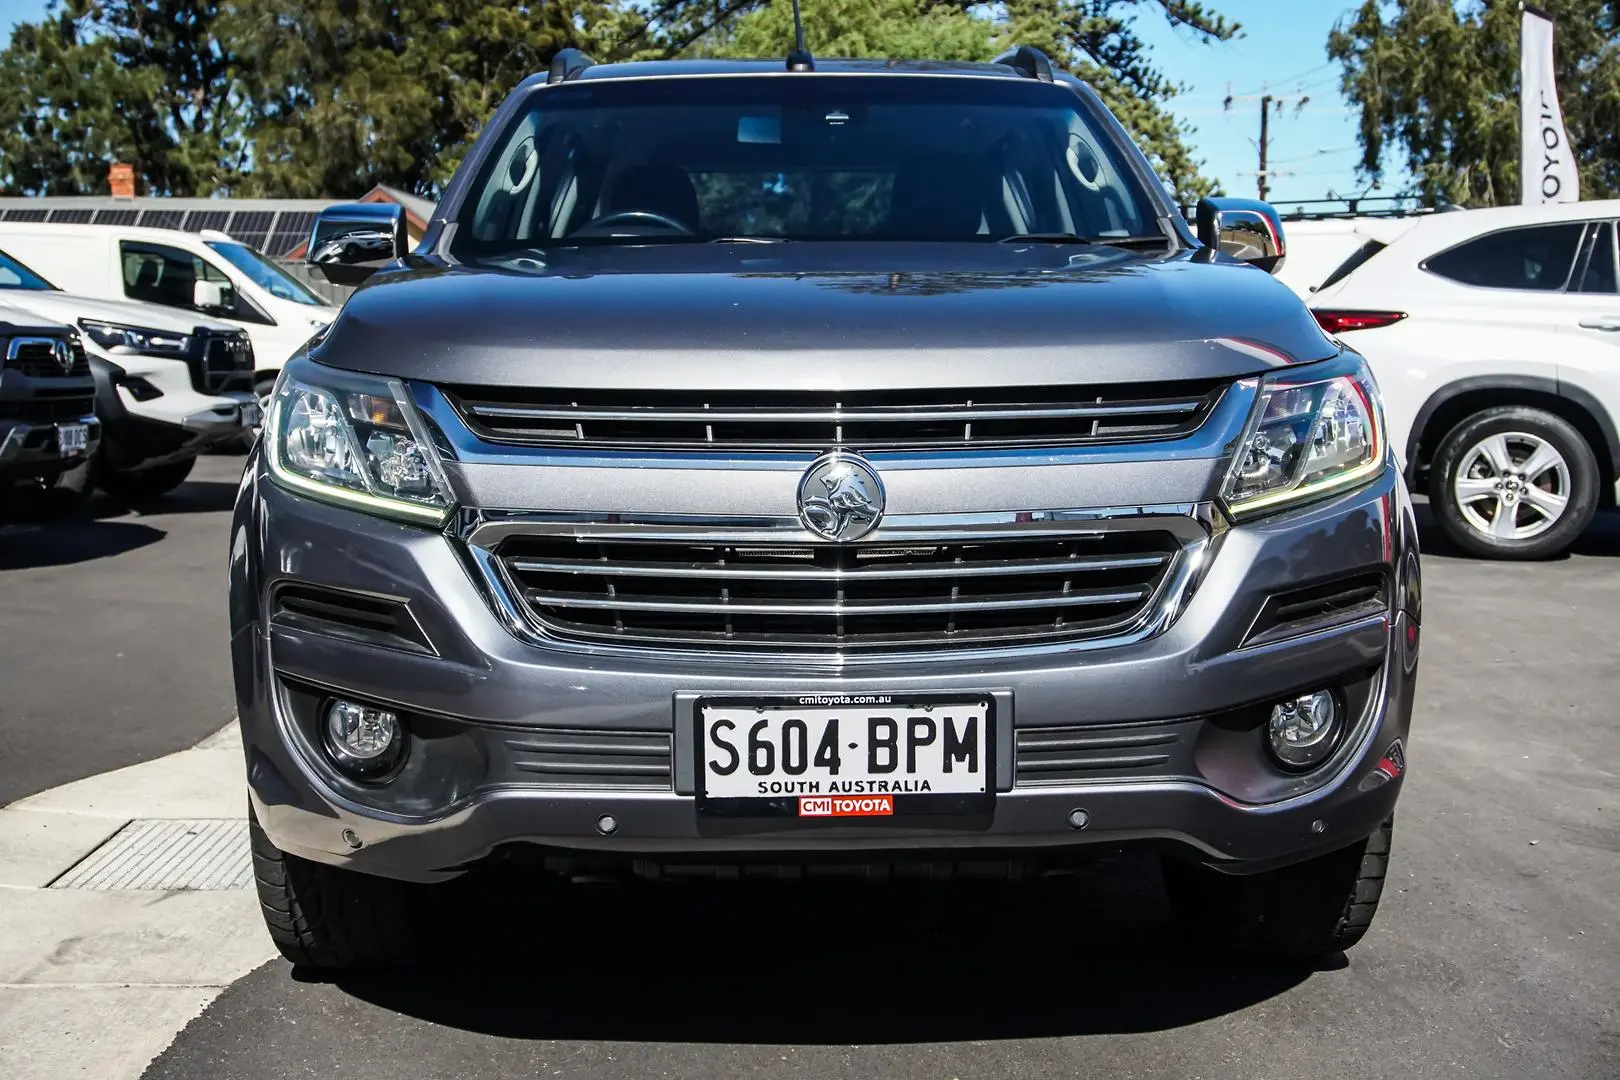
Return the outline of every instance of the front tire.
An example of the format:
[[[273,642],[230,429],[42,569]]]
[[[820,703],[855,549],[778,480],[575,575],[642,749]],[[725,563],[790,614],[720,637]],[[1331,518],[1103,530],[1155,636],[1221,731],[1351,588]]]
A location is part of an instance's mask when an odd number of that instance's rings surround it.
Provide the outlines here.
[[[1393,827],[1391,817],[1364,841],[1295,865],[1248,876],[1232,876],[1204,867],[1168,860],[1163,865],[1167,893],[1179,924],[1193,941],[1203,947],[1247,956],[1311,962],[1354,947],[1363,937],[1375,916],[1387,870]]]
[[[137,471],[123,471],[104,466],[99,471],[98,486],[114,497],[131,501],[144,501],[158,498],[171,492],[185,482],[194,468],[196,459],[192,457],[184,460]]]
[[[1563,418],[1539,409],[1515,406],[1487,409],[1464,420],[1440,443],[1431,466],[1430,500],[1441,529],[1451,541],[1473,555],[1495,559],[1540,559],[1564,552],[1581,535],[1595,514],[1601,474],[1594,452],[1576,428]]]
[[[281,851],[271,842],[250,812],[249,832],[256,887],[266,927],[280,954],[297,967],[335,971],[370,970],[411,963],[422,958],[422,944],[429,934],[442,933],[444,927],[431,925],[428,902],[434,887],[379,878],[305,860]]]

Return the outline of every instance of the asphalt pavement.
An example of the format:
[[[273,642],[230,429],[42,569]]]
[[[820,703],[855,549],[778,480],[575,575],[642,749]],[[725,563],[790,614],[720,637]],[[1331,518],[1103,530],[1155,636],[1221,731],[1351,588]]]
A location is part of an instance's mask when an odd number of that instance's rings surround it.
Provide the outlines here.
[[[1130,857],[1105,862],[1077,880],[1013,887],[653,887],[575,891],[559,902],[530,880],[497,877],[471,924],[476,943],[449,967],[381,978],[310,981],[277,959],[228,986],[147,1069],[146,1080],[594,1077],[835,1077],[940,1080],[957,1077],[1363,1078],[1620,1077],[1620,668],[1620,516],[1600,520],[1572,558],[1541,564],[1490,564],[1428,554],[1420,700],[1383,909],[1368,938],[1341,962],[1319,968],[1217,966],[1177,945],[1152,861]],[[207,459],[197,484],[159,514],[100,511],[100,518],[0,538],[0,799],[189,745],[229,718],[223,568],[233,459]]]
[[[192,745],[234,717],[228,660],[224,569],[230,509],[243,465],[241,456],[204,456],[182,488],[144,508],[132,508],[98,495],[81,514],[62,522],[0,526],[0,806],[57,785],[166,754]]]

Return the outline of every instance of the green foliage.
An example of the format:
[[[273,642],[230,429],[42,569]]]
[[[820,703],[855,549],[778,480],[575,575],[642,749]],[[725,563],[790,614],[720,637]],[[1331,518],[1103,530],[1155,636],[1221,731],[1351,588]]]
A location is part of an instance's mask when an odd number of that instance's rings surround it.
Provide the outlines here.
[[[991,21],[957,7],[923,0],[803,0],[801,6],[807,46],[817,56],[848,58],[928,58],[963,61],[990,59],[997,29]],[[755,9],[737,20],[732,30],[715,43],[702,42],[693,50],[707,55],[730,57],[784,57],[794,40],[791,5],[778,3]]]
[[[1187,126],[1175,118],[1168,105],[1187,88],[1155,69],[1147,48],[1135,31],[1134,19],[1145,12],[1155,13],[1207,43],[1229,40],[1241,29],[1193,0],[1007,0],[1001,44],[1034,44],[1090,83],[1152,161],[1162,176],[1186,202],[1211,192],[1217,185],[1199,174],[1200,165],[1186,145]]]
[[[220,5],[190,0],[151,0],[137,4],[122,0],[53,0],[40,24],[20,24],[0,57],[0,185],[9,192],[66,193],[107,190],[107,165],[116,160],[134,163],[143,188],[154,193],[187,194],[230,187],[246,160],[240,96],[229,57],[214,33]]]
[[[1330,35],[1327,55],[1344,63],[1343,90],[1360,112],[1361,171],[1369,181],[1383,178],[1387,157],[1401,154],[1421,193],[1471,205],[1513,204],[1519,200],[1520,119],[1519,114],[1520,15],[1517,4],[1479,0],[1365,0]],[[1620,195],[1620,15],[1611,0],[1538,0],[1538,4],[1556,17],[1555,61],[1559,95],[1572,144],[1578,154],[1582,198],[1605,198]]]
[[[572,45],[604,61],[685,56],[785,56],[793,37],[787,0],[156,0],[53,0],[45,21],[18,26],[0,58],[0,184],[7,192],[66,193],[106,190],[106,166],[117,159],[133,163],[146,192],[181,194],[235,193],[319,197],[355,196],[379,182],[431,196],[447,182],[491,111],[524,76],[544,69],[558,50]],[[1009,0],[992,6],[969,0],[803,0],[807,42],[818,55],[985,60],[1011,44],[1033,43],[1091,82],[1170,182],[1188,197],[1208,190],[1168,104],[1183,88],[1155,68],[1133,24],[1141,16],[1163,17],[1209,42],[1226,40],[1238,30],[1194,0]]]
[[[521,3],[480,0],[341,0],[237,0],[228,25],[236,42],[253,111],[255,166],[243,190],[292,197],[356,195],[381,182],[429,195],[448,181],[476,132],[503,97],[524,77],[547,66],[558,49],[596,45],[584,27],[608,22],[609,7],[592,1]]]

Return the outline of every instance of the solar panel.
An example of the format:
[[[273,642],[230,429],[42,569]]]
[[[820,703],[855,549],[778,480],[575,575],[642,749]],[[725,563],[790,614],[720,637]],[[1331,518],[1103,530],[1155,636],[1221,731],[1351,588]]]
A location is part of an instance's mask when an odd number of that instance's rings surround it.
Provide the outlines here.
[[[126,226],[133,225],[139,216],[139,211],[131,209],[101,209],[94,212],[93,223],[100,225],[111,225]]]
[[[19,222],[42,222],[46,220],[47,211],[42,209],[6,209],[0,219],[1,220]]]
[[[237,211],[233,214],[227,231],[235,238],[242,239],[244,234],[255,233],[262,235],[268,233],[272,227],[275,216],[274,211]]]
[[[184,227],[187,231],[198,232],[206,230],[226,230],[232,211],[227,210],[194,210],[186,213]]]
[[[87,209],[59,209],[49,211],[48,220],[54,223],[90,223],[95,211]]]
[[[138,223],[141,227],[146,227],[178,230],[182,228],[184,220],[184,211],[149,209],[140,212]]]

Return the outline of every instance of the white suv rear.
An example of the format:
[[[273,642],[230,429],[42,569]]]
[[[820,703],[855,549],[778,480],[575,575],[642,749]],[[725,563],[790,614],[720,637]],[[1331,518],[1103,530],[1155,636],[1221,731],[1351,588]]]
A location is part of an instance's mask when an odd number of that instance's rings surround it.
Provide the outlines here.
[[[1473,554],[1501,558],[1541,557],[1564,551],[1580,535],[1599,506],[1613,505],[1620,446],[1614,419],[1620,412],[1620,298],[1615,221],[1620,218],[1620,200],[1551,206],[1484,209],[1427,216],[1344,277],[1314,294],[1308,302],[1324,328],[1345,338],[1367,357],[1384,393],[1390,437],[1415,489],[1428,491],[1438,522],[1450,538]]]

